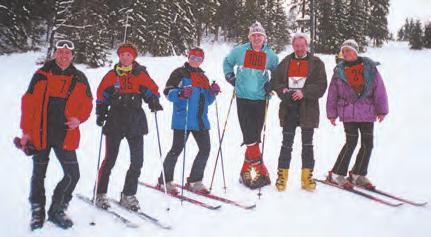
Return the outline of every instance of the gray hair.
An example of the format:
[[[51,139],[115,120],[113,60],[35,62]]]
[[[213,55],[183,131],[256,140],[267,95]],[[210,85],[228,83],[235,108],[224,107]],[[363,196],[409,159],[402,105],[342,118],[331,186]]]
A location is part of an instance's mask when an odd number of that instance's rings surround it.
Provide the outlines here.
[[[309,44],[309,35],[301,32],[297,32],[292,35],[292,39],[291,43],[293,46],[294,41],[297,39],[304,39],[306,42],[308,46]]]

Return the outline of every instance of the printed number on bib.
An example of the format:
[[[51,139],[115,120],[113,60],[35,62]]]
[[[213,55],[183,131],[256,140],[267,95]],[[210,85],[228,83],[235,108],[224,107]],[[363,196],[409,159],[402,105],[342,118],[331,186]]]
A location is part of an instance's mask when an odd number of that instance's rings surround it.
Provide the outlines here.
[[[244,61],[244,67],[247,68],[255,69],[260,70],[265,70],[266,64],[266,53],[262,52],[259,52],[251,50],[247,50],[246,53]]]

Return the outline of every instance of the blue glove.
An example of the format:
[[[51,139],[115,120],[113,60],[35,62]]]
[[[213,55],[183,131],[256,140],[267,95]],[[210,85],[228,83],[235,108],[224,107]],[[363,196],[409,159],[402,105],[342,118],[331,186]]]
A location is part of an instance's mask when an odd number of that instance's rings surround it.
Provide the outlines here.
[[[226,73],[225,78],[227,81],[229,83],[233,86],[235,87],[235,83],[236,79],[235,74],[232,72],[231,72],[227,74]]]

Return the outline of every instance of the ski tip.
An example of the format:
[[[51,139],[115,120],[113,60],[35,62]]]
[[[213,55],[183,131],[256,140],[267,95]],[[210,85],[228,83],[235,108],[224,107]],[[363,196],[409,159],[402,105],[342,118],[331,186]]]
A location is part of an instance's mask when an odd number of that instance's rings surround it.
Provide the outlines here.
[[[217,210],[221,208],[221,205],[216,205],[218,206],[210,206],[209,209],[213,210]]]
[[[427,202],[416,203],[412,202],[408,202],[406,203],[414,206],[422,207],[427,205],[429,203]]]
[[[248,206],[244,207],[244,209],[251,210],[256,208],[256,204],[255,204]]]
[[[127,223],[126,226],[132,228],[137,228],[140,226],[138,224],[132,223]]]

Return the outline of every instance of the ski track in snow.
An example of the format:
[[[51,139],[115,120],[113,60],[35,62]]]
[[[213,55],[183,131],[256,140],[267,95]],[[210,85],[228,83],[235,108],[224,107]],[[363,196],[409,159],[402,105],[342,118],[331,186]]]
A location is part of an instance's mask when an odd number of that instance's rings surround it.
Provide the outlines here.
[[[47,222],[41,230],[30,233],[29,229],[30,209],[28,201],[32,162],[12,145],[13,137],[22,133],[19,128],[20,114],[20,100],[38,66],[34,63],[44,52],[0,56],[1,85],[0,94],[2,133],[0,140],[1,155],[0,164],[0,181],[2,192],[0,206],[1,236],[186,236],[274,236],[281,234],[292,236],[405,236],[425,237],[431,235],[431,210],[429,206],[421,208],[404,205],[399,208],[388,207],[318,184],[315,194],[300,190],[300,172],[301,164],[300,129],[297,129],[287,191],[279,194],[275,189],[276,171],[282,135],[278,119],[279,98],[274,97],[270,100],[264,158],[271,175],[272,185],[262,189],[263,196],[258,200],[256,191],[250,191],[238,183],[239,173],[243,160],[244,147],[240,147],[242,138],[237,118],[235,101],[231,112],[223,146],[224,161],[228,191],[226,197],[248,204],[257,203],[256,209],[249,212],[224,203],[220,210],[210,211],[184,202],[182,207],[177,199],[166,198],[164,194],[139,186],[137,195],[145,212],[173,225],[171,231],[162,230],[132,215],[124,213],[142,226],[138,229],[129,229],[110,216],[91,208],[77,199],[72,200],[68,213],[75,223],[72,229],[64,231]],[[391,42],[380,49],[369,48],[365,55],[381,63],[379,69],[384,79],[389,98],[390,113],[383,123],[376,123],[374,147],[368,175],[379,188],[417,201],[430,201],[429,169],[431,165],[429,154],[431,112],[426,104],[430,98],[431,50],[410,51],[406,43]],[[326,95],[320,101],[321,116],[320,127],[315,133],[314,144],[316,164],[315,177],[323,177],[332,166],[344,142],[343,126],[340,122],[335,128],[327,121],[325,109]],[[77,152],[80,165],[81,177],[75,192],[90,196],[96,175],[97,156],[100,131],[95,122],[94,108],[90,119],[81,126],[81,143]],[[233,88],[225,82],[222,70],[223,59],[232,48],[232,44],[207,44],[203,46],[207,57],[202,66],[210,80],[217,80],[223,92],[217,97],[219,107],[220,123],[223,126]],[[144,140],[144,165],[140,179],[154,184],[161,170],[153,115],[144,103],[150,131]],[[166,57],[140,57],[136,60],[146,66],[150,75],[162,89],[171,72],[186,61],[184,56]],[[108,195],[119,199],[129,162],[129,152],[127,144],[123,139],[116,165],[111,174]],[[164,97],[160,98],[165,111],[158,114],[162,144],[163,156],[168,152],[172,139],[171,120],[172,104]],[[209,108],[212,148],[203,183],[209,185],[218,145],[215,104]],[[47,209],[55,185],[62,177],[61,167],[52,151],[46,181]],[[98,84],[110,67],[91,69],[78,65],[87,74],[94,98]],[[186,178],[198,147],[192,138],[187,145]],[[333,55],[319,55],[325,63],[329,83],[335,63]],[[223,196],[221,167],[219,162],[213,192]],[[175,181],[181,183],[182,154],[176,166]],[[281,59],[291,52],[290,48],[279,55]],[[200,199],[216,205],[214,200]],[[169,204],[171,210],[168,215],[165,209]],[[91,220],[96,222],[95,226],[88,225]],[[113,60],[118,60],[115,54]]]

